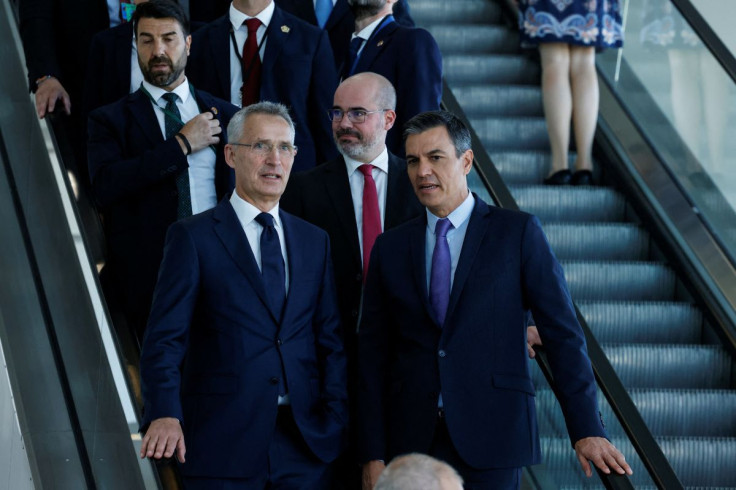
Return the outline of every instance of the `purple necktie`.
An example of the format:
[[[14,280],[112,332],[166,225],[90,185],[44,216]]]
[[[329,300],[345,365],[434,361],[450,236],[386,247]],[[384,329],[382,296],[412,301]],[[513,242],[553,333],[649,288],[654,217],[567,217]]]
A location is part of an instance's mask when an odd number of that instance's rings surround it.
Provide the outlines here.
[[[435,231],[436,241],[432,258],[432,264],[430,276],[430,292],[429,290],[430,301],[439,324],[441,327],[444,323],[450,296],[451,272],[451,259],[449,247],[446,236],[452,225],[449,219],[443,218],[436,223]]]

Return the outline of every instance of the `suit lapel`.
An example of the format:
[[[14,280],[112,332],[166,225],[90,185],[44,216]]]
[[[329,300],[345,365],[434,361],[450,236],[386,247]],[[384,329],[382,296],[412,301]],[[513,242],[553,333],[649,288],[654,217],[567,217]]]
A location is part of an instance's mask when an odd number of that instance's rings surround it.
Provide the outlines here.
[[[426,243],[426,231],[427,223],[425,215],[422,219],[418,220],[411,230],[410,235],[410,251],[415,283],[418,292],[422,302],[429,315],[437,326],[440,328],[440,326],[429,300],[427,284],[426,269],[426,253],[425,249]]]
[[[481,244],[490,226],[487,216],[491,213],[488,206],[475,195],[475,205],[470,217],[458,263],[455,273],[446,316],[446,321],[451,318],[453,311],[457,304],[465,283],[474,265]]]
[[[384,227],[384,231],[392,228],[407,221],[417,215],[422,208],[416,198],[408,178],[406,168],[401,158],[389,153],[389,170],[388,175]]]
[[[228,15],[226,15],[215,21],[218,25],[217,28],[209,29],[209,34],[210,55],[214,61],[212,65],[220,68],[214,70],[220,86],[220,93],[227,94],[231,93],[230,53],[232,49],[230,38],[230,34],[232,27]]]
[[[289,25],[284,18],[282,10],[278,7],[276,7],[267,31],[268,36],[266,42],[266,46],[263,58],[263,64],[261,86],[261,93],[263,98],[263,91],[269,73],[276,73],[275,68],[276,61],[286,42],[290,35],[290,31],[293,26]]]
[[[369,71],[373,63],[383,50],[388,48],[393,34],[399,26],[395,21],[385,25],[381,30],[370,37],[360,54],[354,74]]]
[[[214,231],[242,273],[248,280],[263,304],[268,310],[274,321],[278,324],[280,319],[271,309],[258,266],[249,243],[235,212],[228,200],[222,200],[216,208],[213,216],[216,222]]]
[[[220,141],[216,146],[215,186],[218,200],[221,199],[234,188],[234,171],[225,163],[224,156],[224,146],[226,143],[226,125],[222,120],[222,114],[219,108],[221,108],[220,102],[204,92],[195,89],[195,95],[200,113],[207,111],[212,112],[215,118],[220,122],[223,132],[220,136]]]
[[[150,100],[140,89],[129,96],[127,104],[127,108],[130,114],[130,118],[138,124],[146,138],[153,144],[157,144],[163,141],[163,135]]]
[[[332,208],[337,216],[341,226],[340,227],[350,243],[351,255],[360,269],[362,260],[358,238],[357,224],[353,209],[353,204],[346,165],[343,158],[340,157],[325,164],[330,167],[326,168],[324,184],[327,193],[333,204]]]

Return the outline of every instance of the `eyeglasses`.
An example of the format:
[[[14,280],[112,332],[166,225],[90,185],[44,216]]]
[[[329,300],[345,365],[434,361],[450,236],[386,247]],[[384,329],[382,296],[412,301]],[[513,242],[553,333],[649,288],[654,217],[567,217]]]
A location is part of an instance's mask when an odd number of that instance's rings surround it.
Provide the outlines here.
[[[259,141],[251,144],[237,143],[230,143],[231,145],[238,146],[249,147],[251,151],[260,156],[270,155],[274,148],[276,149],[280,156],[291,156],[295,155],[298,149],[297,146],[286,143],[281,143],[275,144],[264,141]]]
[[[349,121],[353,123],[364,123],[368,114],[379,113],[385,112],[390,109],[374,110],[375,111],[358,110],[360,109],[344,111],[340,109],[331,109],[327,111],[328,117],[331,121],[339,122],[343,119],[344,115],[347,115]]]

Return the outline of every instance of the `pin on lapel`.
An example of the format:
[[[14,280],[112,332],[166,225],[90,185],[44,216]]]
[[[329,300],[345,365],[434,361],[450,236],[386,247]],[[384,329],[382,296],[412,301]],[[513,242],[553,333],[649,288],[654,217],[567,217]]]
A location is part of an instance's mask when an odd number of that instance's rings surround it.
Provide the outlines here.
[[[381,47],[384,43],[384,42],[385,41],[381,40],[377,43],[377,47]]]
[[[290,31],[290,27],[286,25],[282,25],[281,27],[281,31],[284,33],[289,33]]]
[[[211,112],[215,115],[219,114],[218,113],[218,109],[216,107],[212,107],[211,110]]]

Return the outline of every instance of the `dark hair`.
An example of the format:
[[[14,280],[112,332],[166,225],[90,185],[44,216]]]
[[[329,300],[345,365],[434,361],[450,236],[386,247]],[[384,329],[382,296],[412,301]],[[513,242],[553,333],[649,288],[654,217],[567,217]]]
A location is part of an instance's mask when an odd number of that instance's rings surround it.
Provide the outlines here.
[[[152,18],[156,19],[173,18],[178,22],[182,29],[184,36],[190,35],[190,24],[186,13],[182,7],[176,2],[172,0],[151,0],[137,5],[132,18],[135,34],[138,35],[138,23],[141,18]]]
[[[425,132],[436,127],[444,127],[447,131],[450,138],[455,148],[458,159],[462,154],[471,149],[471,139],[469,130],[459,118],[449,111],[431,111],[418,114],[405,123],[403,130],[403,140],[406,141],[407,137]]]

